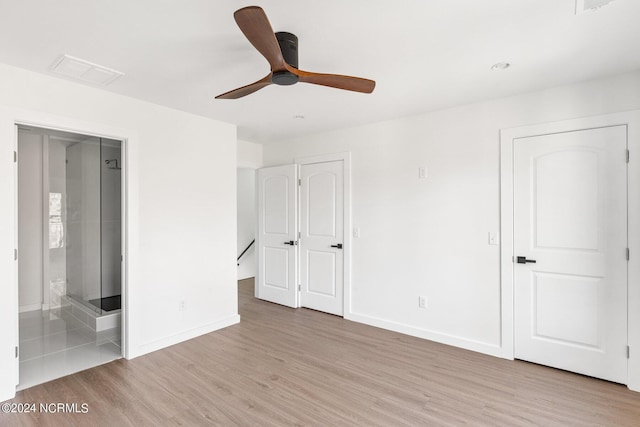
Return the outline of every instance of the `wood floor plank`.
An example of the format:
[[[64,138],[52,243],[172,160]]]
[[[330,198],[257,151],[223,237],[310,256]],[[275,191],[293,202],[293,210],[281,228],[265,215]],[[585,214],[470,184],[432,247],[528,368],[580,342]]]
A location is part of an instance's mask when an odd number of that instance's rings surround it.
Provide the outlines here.
[[[320,426],[441,426],[640,426],[640,393],[631,392],[624,386],[520,361],[508,361],[344,320],[338,317],[304,309],[296,310],[257,300],[253,296],[253,280],[239,282],[239,310],[242,317],[241,323],[129,361],[120,360],[19,392],[11,402],[76,402],[89,404],[88,414],[0,414],[0,426],[86,426],[154,426],[165,425],[276,426],[297,425]]]

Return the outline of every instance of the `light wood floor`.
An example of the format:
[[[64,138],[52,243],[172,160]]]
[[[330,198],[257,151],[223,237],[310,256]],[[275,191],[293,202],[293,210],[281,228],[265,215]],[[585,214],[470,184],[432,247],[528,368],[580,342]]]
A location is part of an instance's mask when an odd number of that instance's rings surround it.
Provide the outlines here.
[[[277,426],[283,425],[398,426],[478,425],[505,426],[535,425],[550,426],[600,425],[605,426],[640,425],[640,393],[631,392],[623,386],[523,362],[499,359],[347,321],[337,317],[305,309],[295,310],[253,299],[253,280],[239,282],[241,324],[129,361],[120,360],[19,392],[13,402],[70,402],[89,403],[88,414],[64,415],[0,414],[0,425],[96,425],[103,426],[218,425]]]

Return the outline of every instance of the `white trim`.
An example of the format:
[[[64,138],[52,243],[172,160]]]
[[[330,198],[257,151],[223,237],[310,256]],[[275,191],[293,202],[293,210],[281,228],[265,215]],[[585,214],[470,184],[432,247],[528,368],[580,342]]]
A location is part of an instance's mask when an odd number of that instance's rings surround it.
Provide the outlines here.
[[[129,285],[134,282],[135,270],[130,272],[131,258],[137,259],[138,249],[138,241],[137,226],[132,229],[131,224],[138,224],[138,210],[137,199],[138,177],[137,170],[132,174],[130,158],[137,160],[137,137],[136,142],[132,144],[131,139],[122,139],[121,154],[121,252],[122,259],[121,264],[121,305],[122,355],[127,359],[133,358],[132,352],[133,342],[130,325],[131,314],[134,313],[133,306],[130,302],[131,289]]]
[[[254,288],[254,297],[259,299],[258,285],[259,265],[259,261],[258,257],[260,256],[259,247],[259,239],[260,221],[259,202],[258,204],[259,196],[259,183],[258,168],[256,171],[254,178],[255,200],[254,199],[255,207],[255,221],[254,225],[255,229],[255,241],[254,245],[255,257],[255,265]],[[236,183],[236,205],[237,203],[237,181]],[[237,241],[236,243],[236,253],[237,251]],[[236,267],[236,277],[237,275],[237,265]],[[237,234],[237,229],[236,230],[236,236]],[[237,174],[237,168],[236,171]]]
[[[628,266],[628,344],[631,348],[628,364],[628,387],[633,390],[640,391],[640,111],[627,112],[506,129],[500,131],[500,170],[501,256],[501,312],[502,320],[501,337],[502,357],[514,359],[514,303],[513,260],[514,253],[513,206],[513,139],[619,125],[626,125],[628,132],[628,147],[630,151],[630,161],[628,167],[628,245],[632,254]]]
[[[501,345],[503,352],[503,357],[514,360],[514,324],[513,301],[513,260],[514,252],[513,221],[513,136],[506,131],[502,130],[500,136],[500,258],[501,280]]]
[[[19,263],[17,258],[13,264],[14,268],[13,273],[11,290],[14,291],[14,302],[13,306],[18,308],[15,313],[11,313],[15,323],[15,345],[19,346],[19,288],[18,284],[19,278]],[[17,251],[19,240],[17,231],[19,227],[18,220],[18,208],[19,204],[18,195],[18,163],[19,159],[16,157],[17,160],[13,164],[14,171],[11,186],[14,190],[13,199],[14,206],[13,213],[13,221],[14,239],[13,246]],[[15,377],[15,382],[12,388],[15,396],[15,387],[19,384],[19,359],[17,356],[14,361]],[[14,134],[14,143],[13,141],[14,156],[17,156],[18,150],[18,126],[14,123],[12,123]],[[4,384],[0,384],[0,388],[4,390]],[[4,393],[0,392],[0,401],[2,394]]]
[[[303,165],[328,162],[339,161],[341,160],[346,162],[350,162],[351,156],[351,152],[340,152],[342,153],[320,154],[322,155],[307,156],[294,159],[294,164]]]
[[[302,169],[300,164],[295,164],[295,200],[296,198],[295,207],[295,240],[297,244],[294,248],[295,252],[296,265],[295,272],[295,285],[297,288],[295,302],[295,308],[302,308],[301,300],[302,302],[301,293],[301,260],[302,262],[301,240],[300,236],[301,230],[301,211],[302,213],[301,205],[302,201],[301,196],[301,173]]]
[[[233,315],[214,322],[210,323],[185,331],[158,339],[147,342],[137,347],[136,357],[177,344],[181,342],[189,340],[205,334],[213,332],[222,329],[240,322],[240,315]]]
[[[294,163],[300,166],[304,165],[327,162],[339,161],[343,161],[343,185],[344,189],[343,196],[344,221],[343,230],[344,235],[343,286],[343,317],[346,318],[351,314],[351,268],[352,246],[351,188],[351,152],[342,152],[340,153],[327,154],[303,157],[294,159]],[[297,219],[299,224],[300,218]]]
[[[372,316],[351,312],[345,319],[396,332],[440,343],[478,352],[497,357],[503,357],[502,349],[496,344],[492,344],[443,333],[417,327]]]

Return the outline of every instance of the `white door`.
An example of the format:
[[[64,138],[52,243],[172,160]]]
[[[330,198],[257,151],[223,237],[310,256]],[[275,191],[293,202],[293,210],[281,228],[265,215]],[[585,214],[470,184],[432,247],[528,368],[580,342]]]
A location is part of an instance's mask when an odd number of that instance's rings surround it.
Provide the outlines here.
[[[301,165],[301,172],[300,206],[301,256],[301,285],[300,300],[301,306],[342,316],[343,310],[344,217],[343,160]]]
[[[297,181],[297,165],[286,165],[282,166],[259,169],[257,175],[258,222],[257,233],[258,266],[256,280],[256,297],[265,300],[291,307],[298,307],[297,272]]]
[[[514,239],[515,265],[515,354],[516,358],[625,384],[627,377],[627,198],[626,126],[615,126],[524,138],[514,139]]]

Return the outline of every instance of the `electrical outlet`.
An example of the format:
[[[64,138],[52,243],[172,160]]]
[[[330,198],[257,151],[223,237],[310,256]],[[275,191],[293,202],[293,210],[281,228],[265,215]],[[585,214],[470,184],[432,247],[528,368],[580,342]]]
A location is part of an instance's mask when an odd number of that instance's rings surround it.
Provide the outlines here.
[[[426,308],[427,306],[427,298],[424,296],[419,296],[418,304],[419,308]]]
[[[359,227],[354,227],[353,230],[353,237],[355,238],[359,238],[360,236],[360,231]]]
[[[180,311],[184,311],[185,309],[185,302],[184,300],[180,300],[178,303],[178,310]]]
[[[420,166],[418,169],[418,179],[426,179],[427,177],[427,168],[423,166]]]

